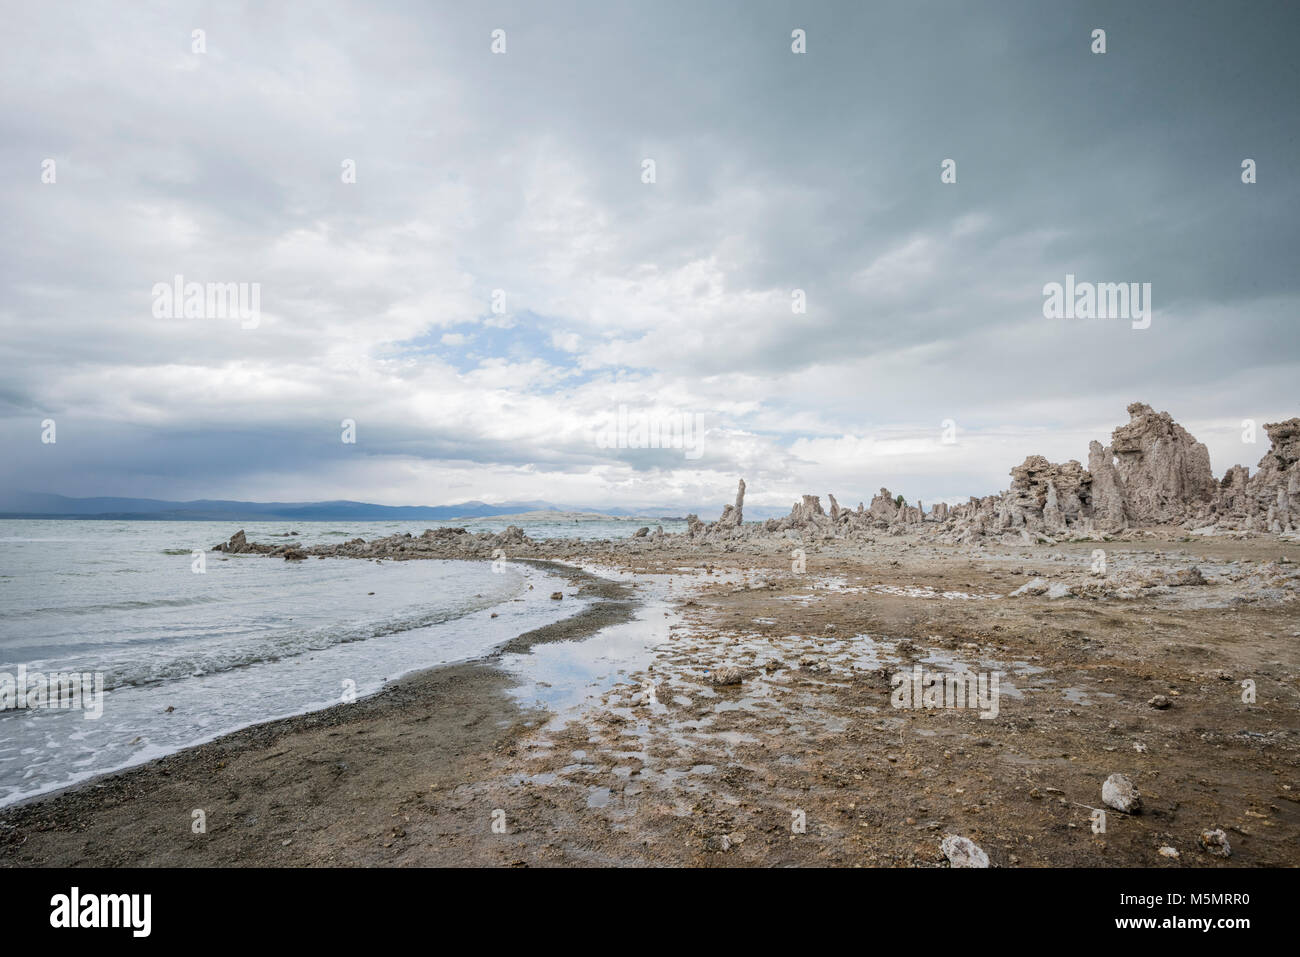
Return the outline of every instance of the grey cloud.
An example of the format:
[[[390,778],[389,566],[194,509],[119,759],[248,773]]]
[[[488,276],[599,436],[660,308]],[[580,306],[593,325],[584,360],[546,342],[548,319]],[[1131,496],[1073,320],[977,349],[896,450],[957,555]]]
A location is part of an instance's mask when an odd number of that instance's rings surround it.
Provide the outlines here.
[[[585,339],[575,358],[595,381],[591,389],[520,376],[504,389],[549,403],[550,414],[581,420],[620,400],[643,401],[647,393],[755,437],[713,446],[695,468],[719,475],[757,466],[770,486],[811,481],[819,466],[785,454],[792,435],[866,434],[953,417],[975,429],[1120,422],[1125,402],[1141,398],[1184,418],[1232,417],[1240,407],[1286,409],[1300,358],[1300,339],[1290,332],[1297,303],[1300,187],[1288,172],[1296,147],[1296,7],[1281,3],[898,3],[351,5],[175,11],[164,5],[110,4],[67,18],[38,5],[8,12],[13,41],[0,70],[0,202],[0,357],[3,433],[21,446],[34,414],[91,422],[108,413],[121,441],[81,447],[75,471],[32,448],[0,468],[0,482],[93,495],[97,481],[165,496],[168,480],[228,498],[257,470],[331,474],[340,451],[303,433],[312,414],[332,422],[336,407],[374,410],[369,455],[510,469],[535,465],[538,486],[517,496],[563,499],[566,477],[607,469],[610,476],[663,476],[666,488],[694,486],[699,474],[643,453],[601,455],[567,432],[510,438],[476,420],[427,427],[400,411],[392,396],[416,388],[473,402],[486,386],[430,359],[426,379],[387,359],[392,343],[484,318],[492,289],[507,288],[514,312],[536,311]],[[219,325],[160,324],[148,314],[150,286],[179,272],[199,281],[261,281],[268,320],[254,335]],[[1117,323],[1053,324],[1041,316],[1041,287],[1069,272],[1094,281],[1151,281],[1158,311],[1151,329],[1136,333]],[[922,495],[951,494],[950,484],[919,473],[901,479]],[[206,386],[181,398],[155,386],[172,375]],[[207,29],[209,52],[197,61],[188,46],[191,28]],[[1259,162],[1259,184],[1242,186],[1238,166],[1246,155]],[[697,263],[708,263],[718,287],[689,288]],[[58,158],[58,185],[39,184],[39,161]],[[506,28],[510,53],[492,57],[488,32]],[[1109,53],[1090,54],[1087,34],[1106,28]],[[957,159],[958,184],[939,184],[939,162]],[[791,55],[789,33],[806,28],[810,52]],[[793,287],[809,294],[806,316],[787,309]],[[339,183],[342,159],[358,161],[357,185]],[[638,181],[644,157],[659,163],[655,186]],[[863,473],[855,493],[868,496],[881,481]],[[154,422],[166,445],[139,437]],[[1005,474],[1008,461],[966,475]]]

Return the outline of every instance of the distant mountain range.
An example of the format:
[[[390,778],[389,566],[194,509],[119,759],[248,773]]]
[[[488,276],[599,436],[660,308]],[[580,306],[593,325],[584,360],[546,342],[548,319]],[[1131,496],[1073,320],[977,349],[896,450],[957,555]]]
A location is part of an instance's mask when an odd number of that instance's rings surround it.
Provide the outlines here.
[[[353,501],[269,503],[217,500],[180,502],[151,499],[107,497],[75,498],[49,494],[24,492],[0,494],[0,518],[25,518],[183,521],[378,521],[420,520],[439,521],[512,515],[528,512],[587,512],[613,517],[678,518],[693,510],[707,521],[716,519],[722,504],[703,509],[611,508],[559,505],[541,501],[514,502],[492,504],[476,501],[440,506],[389,506]],[[746,517],[758,519],[785,511],[757,508],[752,515],[747,507]]]

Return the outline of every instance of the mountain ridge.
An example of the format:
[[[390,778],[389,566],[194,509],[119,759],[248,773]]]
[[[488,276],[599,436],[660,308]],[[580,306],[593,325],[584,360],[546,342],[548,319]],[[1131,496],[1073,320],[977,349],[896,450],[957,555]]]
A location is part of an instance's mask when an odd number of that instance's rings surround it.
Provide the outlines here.
[[[494,504],[476,501],[434,506],[391,506],[347,500],[308,502],[254,502],[213,499],[184,501],[123,497],[73,497],[44,493],[21,492],[0,496],[0,519],[52,519],[193,521],[240,521],[419,520],[442,521],[516,515],[523,513],[554,512],[559,513],[586,512],[617,518],[653,518],[684,517],[686,510],[650,506],[603,508],[558,504],[542,501],[516,501]]]

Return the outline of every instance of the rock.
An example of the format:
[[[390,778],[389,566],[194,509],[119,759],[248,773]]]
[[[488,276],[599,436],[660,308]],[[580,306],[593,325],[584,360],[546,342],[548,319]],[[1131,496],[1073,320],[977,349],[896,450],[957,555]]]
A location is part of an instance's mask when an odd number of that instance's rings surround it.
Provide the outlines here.
[[[491,540],[492,545],[496,546],[515,545],[523,544],[528,541],[527,537],[521,527],[510,525],[506,529],[494,536]],[[466,530],[459,529],[458,531],[465,535]]]
[[[1168,578],[1166,583],[1173,587],[1206,585],[1206,582],[1198,566],[1193,566],[1187,569],[1180,570]]]
[[[743,504],[746,486],[743,477],[739,481],[734,505],[724,506],[724,511],[716,524],[720,528],[730,528],[740,526],[743,522]]]
[[[1085,516],[1083,503],[1090,495],[1092,477],[1078,462],[1073,460],[1064,464],[1053,464],[1041,455],[1030,455],[1021,465],[1011,469],[1012,485],[1003,497],[1006,519],[1014,527],[1024,527],[1031,532],[1064,533],[1068,526],[1078,524]]]
[[[1234,527],[1240,527],[1256,513],[1249,487],[1249,469],[1241,465],[1234,465],[1225,474],[1219,485],[1215,507],[1218,522]]]
[[[780,521],[781,527],[802,530],[810,528],[822,528],[828,530],[832,529],[832,523],[822,508],[819,495],[803,495],[802,502],[793,505],[790,515]]]
[[[882,526],[886,526],[893,523],[899,508],[895,498],[888,489],[882,487],[879,492],[872,500],[868,508],[867,513],[875,524]]]
[[[1035,578],[1011,592],[1008,597],[1034,597],[1046,594],[1049,590],[1050,586],[1046,579],[1040,578]]]
[[[990,864],[987,853],[968,838],[954,835],[948,835],[941,841],[941,850],[952,868],[988,868]]]
[[[1208,450],[1204,444],[1197,441],[1166,412],[1157,413],[1148,404],[1134,403],[1128,406],[1131,422],[1114,430],[1111,447],[1118,462],[1116,466],[1124,492],[1126,510],[1130,518],[1140,524],[1165,524],[1185,520],[1196,506],[1207,506],[1214,501],[1218,486],[1211,469]]]
[[[650,530],[648,526],[644,526],[639,528],[634,532],[632,537],[637,538],[642,538],[648,536]]]
[[[1171,700],[1163,694],[1157,694],[1148,701],[1148,705],[1153,708],[1161,710],[1168,709],[1171,705]]]
[[[1180,854],[1174,847],[1165,845],[1159,848],[1158,853],[1164,857],[1176,860],[1180,858]]]
[[[1114,454],[1111,448],[1105,448],[1095,440],[1090,443],[1088,469],[1092,477],[1091,490],[1093,519],[1097,529],[1106,532],[1116,532],[1124,529],[1128,525],[1124,497],[1119,476],[1114,465]]]
[[[1127,777],[1122,774],[1116,773],[1109,776],[1102,785],[1102,801],[1108,806],[1121,812],[1131,814],[1139,812],[1141,808],[1141,799],[1138,790]]]
[[[1059,497],[1055,485],[1049,482],[1047,486],[1047,492],[1043,508],[1043,519],[1045,529],[1051,534],[1059,534],[1064,532],[1066,528],[1066,522],[1059,504]]]
[[[242,529],[232,535],[228,542],[215,545],[213,550],[234,554],[242,553],[248,549],[248,545],[245,533]]]
[[[287,561],[301,561],[308,558],[307,553],[300,549],[296,548],[289,548],[284,553],[284,559]]]
[[[716,669],[712,674],[711,679],[712,684],[719,686],[724,686],[737,685],[742,683],[746,676],[744,669],[729,666],[725,666]]]
[[[1249,479],[1243,510],[1247,513],[1248,520],[1263,518],[1267,530],[1278,534],[1300,529],[1300,417],[1263,426],[1271,441],[1270,451],[1258,462],[1259,472]],[[1220,501],[1221,510],[1232,507],[1228,501]]]
[[[1209,855],[1225,858],[1231,856],[1231,849],[1225,832],[1221,829],[1215,829],[1202,831],[1197,842]]]
[[[563,596],[562,592],[556,591],[551,594],[550,598],[553,600],[562,600]]]

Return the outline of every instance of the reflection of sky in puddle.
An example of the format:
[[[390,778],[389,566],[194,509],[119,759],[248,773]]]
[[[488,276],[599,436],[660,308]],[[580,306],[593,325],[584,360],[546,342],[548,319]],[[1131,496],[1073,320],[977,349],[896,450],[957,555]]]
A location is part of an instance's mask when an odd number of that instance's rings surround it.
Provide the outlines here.
[[[541,705],[556,714],[552,727],[562,724],[573,710],[598,699],[606,692],[618,686],[628,696],[644,691],[645,687],[628,676],[643,670],[653,661],[653,649],[668,638],[669,628],[680,621],[665,598],[661,594],[642,603],[631,621],[607,627],[596,634],[579,640],[535,645],[528,653],[503,655],[503,666],[522,680],[511,692],[523,707]],[[663,705],[652,705],[652,709],[662,709]]]
[[[878,594],[905,597],[954,601],[977,600],[996,600],[1004,596],[996,593],[969,593],[961,591],[940,591],[930,586],[882,584],[855,586],[848,585],[842,580],[838,579],[824,586],[819,583],[812,584],[814,591],[830,591],[845,594]],[[816,600],[817,596],[813,594],[796,594],[792,595],[775,596],[776,601],[794,601],[806,606]]]
[[[1078,687],[1062,688],[1062,695],[1072,703],[1088,706],[1095,704],[1089,697],[1106,698],[1114,698],[1118,697],[1113,693],[1089,690]]]
[[[970,671],[978,673],[999,673],[998,684],[998,693],[1014,699],[1023,699],[1023,694],[1008,679],[1008,667],[1007,663],[989,659],[978,661],[974,667],[943,650],[930,649],[929,653],[919,661],[924,665],[938,665],[938,669],[950,673],[960,673]]]

